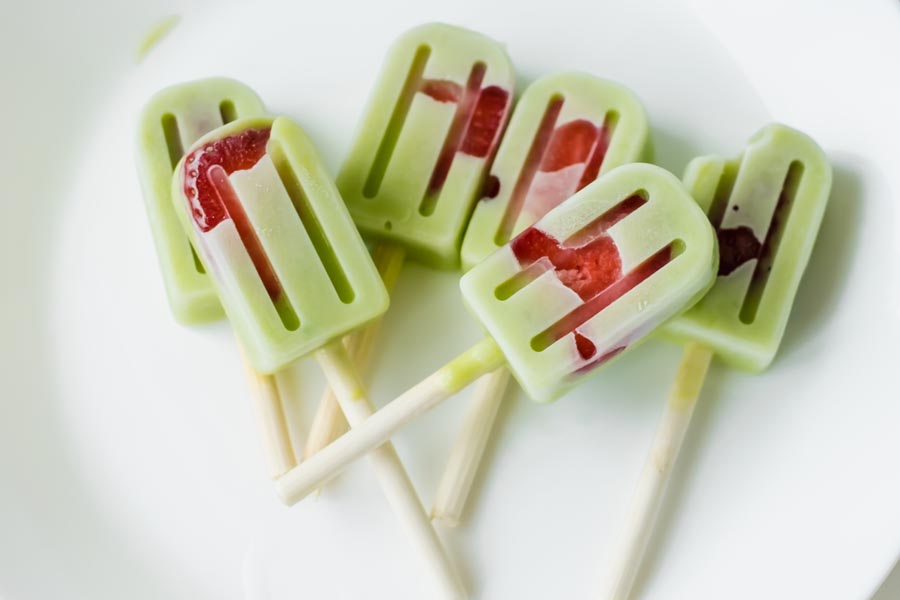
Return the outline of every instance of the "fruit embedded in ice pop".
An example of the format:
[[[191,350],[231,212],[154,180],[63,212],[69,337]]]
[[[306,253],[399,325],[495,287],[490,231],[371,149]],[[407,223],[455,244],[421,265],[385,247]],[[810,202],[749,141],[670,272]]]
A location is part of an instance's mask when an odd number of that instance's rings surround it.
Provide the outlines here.
[[[466,303],[490,336],[279,479],[276,485],[286,502],[296,502],[357,457],[387,441],[403,424],[507,362],[527,393],[540,403],[555,399],[613,357],[632,347],[663,322],[696,301],[712,285],[717,267],[715,235],[707,219],[678,179],[660,168],[642,163],[616,168],[552,210],[538,222],[463,276],[460,284]]]
[[[564,200],[589,184],[601,174],[621,165],[639,160],[646,153],[649,126],[644,109],[634,94],[620,85],[582,73],[561,73],[547,76],[529,86],[518,101],[463,239],[461,258],[464,269],[470,268],[491,254]],[[432,516],[454,525],[459,521],[500,401],[510,377],[504,368],[485,377],[473,394],[464,424],[453,447],[432,508]],[[584,251],[613,260],[615,251],[602,237],[597,247]],[[526,251],[528,245],[545,244],[548,240],[535,238],[537,231],[519,242],[519,250]],[[589,352],[589,342],[584,337],[576,337],[576,342],[584,353]],[[602,272],[594,281],[595,286],[605,284]],[[612,277],[614,264],[610,264],[605,278]]]
[[[317,153],[301,128],[286,118],[240,119],[201,138],[178,164],[172,184],[177,213],[211,273],[223,306],[252,362],[259,370],[271,371],[314,351],[351,426],[364,421],[373,411],[340,338],[382,314],[388,308],[385,287],[333,183],[329,179]],[[386,444],[369,455],[388,500],[424,560],[447,597],[463,597],[462,587],[391,444]]]
[[[265,115],[265,108],[257,95],[243,83],[223,78],[212,78],[180,84],[161,90],[143,108],[139,127],[137,157],[146,206],[171,308],[177,320],[187,325],[221,318],[223,313],[213,285],[203,265],[178,222],[171,200],[171,181],[175,166],[189,147],[200,137],[221,126],[241,117]]]
[[[666,332],[680,339],[694,341],[709,347],[717,356],[732,366],[759,372],[771,363],[780,344],[798,286],[811,252],[825,208],[831,184],[831,168],[822,150],[806,135],[782,125],[774,124],[761,130],[750,141],[742,156],[732,161],[712,156],[695,159],[687,168],[685,180],[708,215],[717,232],[721,257],[717,283],[707,296],[692,309],[666,327]]]
[[[212,275],[222,303],[252,364],[261,372],[272,372],[328,341],[347,333],[384,312],[388,298],[366,249],[305,133],[288,119],[240,119],[200,139],[178,165],[173,182],[173,199],[193,242]]]
[[[645,153],[649,132],[647,116],[639,100],[631,91],[617,84],[582,73],[561,73],[542,78],[527,88],[518,102],[465,234],[461,254],[464,269],[471,268],[560,203],[602,174],[622,165],[640,160]]]
[[[351,149],[336,182],[358,226],[364,234],[405,247],[411,256],[435,266],[450,267],[458,265],[460,241],[472,207],[480,193],[482,181],[506,123],[512,99],[514,72],[502,47],[482,34],[442,24],[430,24],[408,31],[391,48]]]
[[[700,157],[688,165],[684,180],[716,229],[721,256],[715,286],[692,308],[666,325],[665,332],[687,342],[663,420],[657,432],[620,539],[611,556],[606,597],[612,599],[626,598],[640,566],[667,483],[691,419],[708,368],[714,354],[733,366],[759,372],[769,365],[777,352],[802,274],[810,256],[825,209],[831,185],[831,168],[822,150],[807,135],[775,123],[754,135],[740,158],[731,161],[716,157]]]

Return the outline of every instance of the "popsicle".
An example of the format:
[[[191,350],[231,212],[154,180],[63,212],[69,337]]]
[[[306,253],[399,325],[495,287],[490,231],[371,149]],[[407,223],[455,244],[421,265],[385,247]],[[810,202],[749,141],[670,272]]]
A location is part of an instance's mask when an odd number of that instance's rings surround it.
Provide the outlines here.
[[[647,152],[649,129],[647,116],[638,98],[624,86],[583,73],[559,73],[543,77],[529,86],[519,100],[493,163],[481,200],[477,204],[464,236],[461,253],[463,266],[468,269],[479,263],[564,200],[593,181],[600,175],[622,165],[640,160]],[[509,370],[503,367],[479,380],[441,480],[432,510],[432,516],[454,526],[459,522],[509,378]]]
[[[171,184],[174,168],[185,152],[198,138],[212,130],[239,117],[265,114],[265,108],[256,94],[241,82],[223,78],[212,78],[193,81],[168,87],[154,95],[144,107],[140,116],[137,145],[137,159],[147,212],[172,312],[180,323],[191,325],[224,317],[215,289],[200,260],[179,223],[171,199]],[[277,384],[273,376],[260,375],[247,365],[247,374],[262,434],[270,475],[276,478],[297,463],[290,437]]]
[[[458,266],[461,238],[472,208],[479,197],[489,163],[494,154],[510,110],[515,75],[505,51],[498,43],[476,32],[443,24],[429,24],[411,29],[391,46],[349,153],[337,178],[337,184],[360,231],[377,242],[374,254],[389,286],[395,281],[406,255],[432,266],[450,268]],[[326,445],[340,432],[333,396],[326,389],[308,439],[305,456],[310,456]],[[347,342],[360,370],[365,370],[376,335],[374,327]]]
[[[713,355],[733,367],[755,372],[763,371],[772,361],[781,342],[797,289],[814,245],[831,187],[831,170],[826,156],[811,138],[782,124],[771,124],[754,135],[740,157],[731,161],[714,156],[697,158],[687,166],[684,181],[716,229],[721,256],[716,284],[697,305],[667,325],[664,332],[686,343],[684,357],[624,527],[611,559],[605,598],[627,599],[672,471]]]
[[[713,283],[717,262],[716,243],[711,225],[679,180],[659,167],[636,163],[614,169],[567,200],[464,275],[460,283],[465,302],[489,336],[276,481],[276,488],[287,503],[298,501],[361,454],[380,446],[408,421],[431,408],[505,362],[528,395],[537,402],[552,401],[645,338],[654,328],[695,302]]]
[[[249,87],[237,81],[223,78],[214,78],[194,81],[169,87],[155,94],[144,107],[140,117],[137,149],[138,165],[145,203],[171,308],[176,320],[184,324],[192,324],[224,318],[213,284],[177,220],[171,201],[171,183],[175,165],[182,158],[184,150],[209,131],[241,117],[266,115],[266,111],[260,99]]]
[[[304,355],[315,353],[351,425],[364,421],[373,412],[340,339],[380,315],[387,309],[388,297],[380,277],[336,189],[305,132],[291,120],[282,117],[239,119],[199,139],[177,166],[173,182],[173,200],[181,222],[211,274],[223,306],[252,365],[261,372],[271,372]],[[386,444],[369,455],[385,494],[445,596],[464,597],[463,589],[391,444]]]

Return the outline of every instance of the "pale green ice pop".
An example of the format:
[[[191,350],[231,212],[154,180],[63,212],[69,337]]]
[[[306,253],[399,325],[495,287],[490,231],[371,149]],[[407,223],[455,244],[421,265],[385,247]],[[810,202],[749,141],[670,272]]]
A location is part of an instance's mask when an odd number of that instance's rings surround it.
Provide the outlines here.
[[[252,365],[261,372],[270,373],[331,340],[341,336],[385,312],[388,304],[387,294],[367,250],[313,146],[301,128],[286,118],[254,118],[237,120],[201,138],[177,165],[171,192],[178,213],[193,244],[209,268],[223,306]]]
[[[603,174],[619,166],[646,158],[649,128],[646,112],[635,94],[621,85],[583,73],[558,73],[541,78],[528,87],[519,100],[490,171],[481,200],[477,204],[464,236],[461,255],[464,268],[469,269],[495,251],[564,200]]]
[[[716,283],[709,293],[690,310],[665,326],[666,333],[688,343],[671,395],[618,543],[611,556],[605,598],[618,600],[628,598],[672,469],[688,427],[712,357],[717,356],[730,365],[752,371],[762,371],[772,362],[781,341],[797,290],[814,244],[830,193],[832,174],[827,158],[815,142],[801,132],[773,123],[753,136],[741,156],[731,161],[718,157],[700,157],[689,164],[683,179],[716,229],[721,256]]]
[[[697,158],[688,165],[684,179],[717,231],[721,255],[718,280],[713,289],[692,309],[666,327],[666,331],[677,338],[702,344],[728,364],[746,370],[761,371],[771,363],[780,344],[800,281],[811,253],[826,205],[831,183],[831,168],[822,150],[806,135],[782,125],[774,124],[763,129],[751,138],[742,156],[732,160],[711,156]]]
[[[392,45],[348,156],[336,181],[357,225],[364,234],[405,248],[410,256],[438,267],[457,267],[462,236],[508,116],[514,84],[514,71],[502,46],[481,34],[443,24],[428,24],[407,32]]]
[[[376,239],[374,255],[390,289],[407,255],[435,267],[458,267],[461,237],[511,109],[514,73],[502,45],[478,33],[444,24],[428,24],[406,32],[391,46],[349,153],[336,182],[361,232]],[[305,456],[313,455],[340,433],[340,423],[331,392],[327,390],[320,403],[307,440]],[[360,369],[365,371],[377,334],[373,327],[352,337],[346,341]]]
[[[184,324],[192,324],[218,319],[224,316],[213,285],[178,221],[171,200],[171,181],[175,166],[185,152],[195,141],[215,128],[241,117],[265,115],[266,110],[258,96],[247,86],[237,81],[223,78],[211,78],[175,85],[158,92],[143,108],[140,118],[137,148],[137,159],[146,207],[169,301],[176,320]]]
[[[481,200],[477,203],[464,237],[461,253],[462,264],[466,270],[480,262],[564,200],[592,182],[600,175],[622,165],[647,157],[649,128],[646,114],[637,96],[621,85],[583,73],[559,73],[543,77],[529,86],[519,100],[492,165]],[[509,370],[503,367],[478,381],[440,483],[431,516],[452,525],[458,524],[509,379]]]
[[[715,235],[708,221],[679,180],[661,168],[645,164],[631,164],[614,169],[555,208],[536,223],[462,277],[461,290],[468,306],[490,336],[280,478],[275,485],[287,502],[296,502],[354,459],[387,441],[403,424],[507,362],[527,393],[539,403],[553,400],[648,335],[654,328],[695,302],[713,283],[717,262]]]
[[[373,412],[340,338],[382,314],[388,307],[387,291],[363,242],[310,140],[299,126],[284,117],[239,119],[199,139],[176,167],[171,193],[179,218],[212,277],[223,306],[251,363],[260,371],[271,372],[304,355],[315,353],[351,426],[365,421]],[[439,583],[443,596],[464,597],[461,584],[392,446],[387,444],[368,455],[386,495],[420,556]]]
[[[709,226],[680,182],[662,169],[643,164],[621,166],[562,204],[566,210],[554,210],[466,274],[460,282],[466,302],[502,350],[516,379],[531,398],[542,403],[554,400],[579,383],[596,368],[632,346],[658,326],[698,300],[708,288],[715,265],[715,244]]]

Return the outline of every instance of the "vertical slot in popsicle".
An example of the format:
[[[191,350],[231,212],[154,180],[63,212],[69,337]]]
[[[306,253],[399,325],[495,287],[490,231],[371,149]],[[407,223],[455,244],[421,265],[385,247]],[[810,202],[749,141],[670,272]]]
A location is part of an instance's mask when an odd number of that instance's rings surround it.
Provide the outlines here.
[[[772,124],[755,134],[739,159],[731,161],[716,157],[699,157],[689,164],[683,179],[715,228],[721,257],[715,286],[692,308],[665,326],[666,333],[687,344],[666,408],[621,533],[609,561],[604,598],[621,600],[628,597],[645,549],[653,533],[654,520],[663,501],[667,483],[688,428],[707,370],[714,356],[731,366],[755,372],[764,370],[774,358],[784,332],[798,286],[812,250],[831,187],[831,169],[823,152],[808,136],[782,125]]]
[[[646,151],[649,129],[646,114],[638,99],[622,86],[584,74],[566,73],[547,76],[532,84],[520,99],[467,228],[461,250],[461,262],[468,269],[487,257],[564,200],[590,184],[601,174],[623,164],[639,160]],[[506,368],[484,377],[476,389],[440,484],[432,511],[432,516],[452,525],[459,522],[509,378]],[[590,348],[586,338],[579,337],[582,349]],[[520,279],[518,274],[509,285]]]

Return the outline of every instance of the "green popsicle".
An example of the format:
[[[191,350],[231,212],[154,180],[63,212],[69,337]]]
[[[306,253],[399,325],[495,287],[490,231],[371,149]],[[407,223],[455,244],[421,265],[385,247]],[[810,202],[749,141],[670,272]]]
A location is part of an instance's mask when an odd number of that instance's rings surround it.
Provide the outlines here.
[[[140,117],[137,145],[137,159],[145,203],[171,308],[176,319],[182,324],[192,324],[219,319],[224,316],[212,282],[178,222],[171,202],[171,182],[174,168],[186,149],[207,132],[240,117],[265,115],[266,111],[259,97],[247,86],[237,81],[223,78],[214,78],[194,81],[169,87],[157,93],[144,107]]]
[[[241,119],[201,137],[177,166],[172,185],[176,212],[211,274],[223,306],[252,364],[260,371],[271,372],[304,355],[315,354],[335,392],[343,412],[351,426],[364,422],[374,412],[340,338],[384,313],[389,302],[385,286],[337,191],[306,134],[294,122],[281,117]],[[415,547],[415,556],[421,559],[446,597],[464,597],[464,589],[393,447],[386,443],[368,455],[388,500]]]
[[[458,266],[461,239],[473,205],[480,194],[483,180],[508,116],[514,84],[514,72],[503,47],[481,34],[443,24],[428,24],[409,31],[392,45],[350,151],[336,181],[355,221],[364,234],[405,248],[410,256],[433,266],[452,268]]]
[[[461,252],[462,267],[470,269],[567,198],[613,168],[639,160],[648,154],[649,125],[645,111],[635,95],[621,85],[583,73],[559,73],[543,77],[529,86],[518,101],[479,201],[466,230]],[[504,367],[481,379],[473,394],[459,436],[453,446],[434,501],[432,516],[452,525],[459,523],[497,412],[509,380],[509,371]]]
[[[254,368],[268,374],[318,347],[374,319],[387,309],[388,299],[384,286],[346,209],[309,139],[300,127],[286,118],[247,118],[230,123],[199,139],[177,165],[172,182],[172,199],[184,227],[216,284],[218,295]]]
[[[731,160],[711,156],[698,158],[689,164],[683,179],[717,230],[721,254],[718,280],[713,289],[691,310],[667,325],[666,332],[679,339],[697,342],[710,348],[714,354],[730,365],[752,371],[761,371],[771,363],[780,344],[800,281],[811,253],[826,205],[831,183],[831,168],[822,150],[804,133],[773,123],[752,136],[741,157]]]
[[[374,254],[381,270],[396,274],[407,256],[438,267],[458,267],[461,237],[509,113],[514,75],[506,54],[497,43],[478,33],[441,24],[428,24],[405,33],[391,47],[350,151],[336,182],[359,228],[377,241]],[[307,439],[306,457],[323,448],[341,429],[332,393],[326,389]],[[352,335],[346,342],[361,371],[365,371],[377,333],[372,329]]]
[[[711,285],[716,266],[715,241],[709,224],[680,181],[664,170],[647,164],[622,165],[585,188],[468,272],[460,281],[465,301],[503,351],[517,380],[532,399],[544,403],[560,396],[601,365],[633,345],[658,326],[697,300]]]

